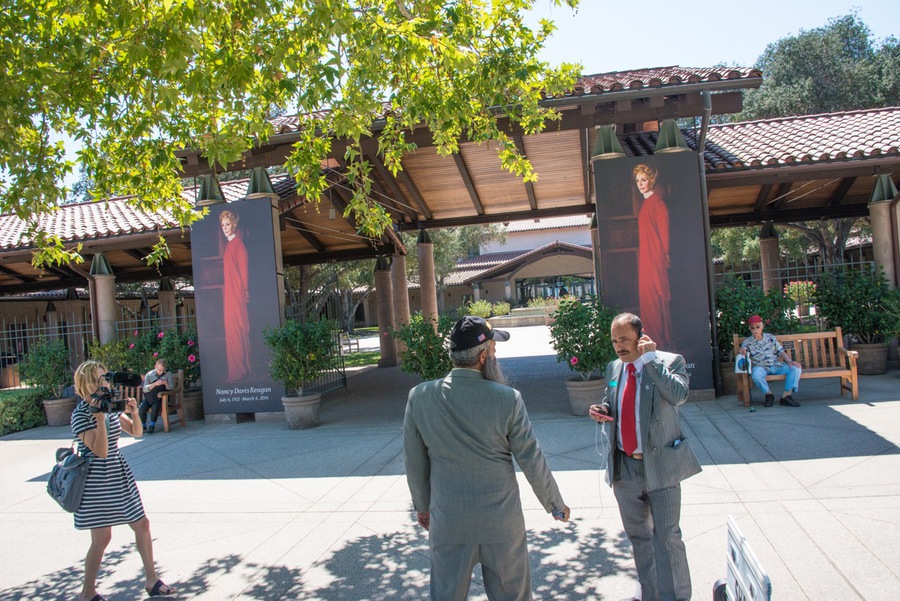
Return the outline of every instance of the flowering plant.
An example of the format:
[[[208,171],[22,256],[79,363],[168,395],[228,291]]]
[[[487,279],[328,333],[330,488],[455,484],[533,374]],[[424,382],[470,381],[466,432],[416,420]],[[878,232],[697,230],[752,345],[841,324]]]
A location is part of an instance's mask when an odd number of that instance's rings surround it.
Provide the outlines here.
[[[550,325],[551,343],[557,354],[557,362],[564,362],[584,380],[589,380],[593,373],[604,368],[608,362],[615,358],[615,353],[610,340],[610,330],[612,321],[616,314],[614,310],[598,302],[594,299],[583,303],[577,297],[567,296],[559,299],[558,309],[550,316],[556,320]]]
[[[798,281],[791,281],[784,286],[784,294],[797,304],[808,303],[812,301],[816,291],[816,285],[813,281],[803,280]]]
[[[126,341],[127,366],[142,375],[154,367],[157,359],[164,358],[167,363],[167,369],[173,373],[183,369],[185,384],[190,384],[200,379],[200,358],[199,347],[196,329],[192,326],[183,331],[150,329],[142,333],[136,330]]]

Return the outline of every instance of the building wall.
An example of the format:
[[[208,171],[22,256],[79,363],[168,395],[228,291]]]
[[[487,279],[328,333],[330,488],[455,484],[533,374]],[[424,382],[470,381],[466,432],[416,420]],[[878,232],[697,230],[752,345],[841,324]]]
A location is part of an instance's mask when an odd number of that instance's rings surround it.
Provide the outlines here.
[[[579,245],[590,245],[590,229],[586,226],[581,227],[557,228],[546,230],[539,230],[520,232],[512,232],[508,234],[506,245],[495,241],[485,244],[481,249],[481,254],[523,250],[532,250],[553,242],[558,241]]]

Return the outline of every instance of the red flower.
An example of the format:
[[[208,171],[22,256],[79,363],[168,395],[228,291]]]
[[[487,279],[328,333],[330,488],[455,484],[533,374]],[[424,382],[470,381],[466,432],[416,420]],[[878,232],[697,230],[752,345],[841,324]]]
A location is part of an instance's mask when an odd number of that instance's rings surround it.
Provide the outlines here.
[[[188,356],[188,361],[192,363],[196,361],[196,356],[193,354],[192,354]]]
[[[570,360],[571,365],[577,365],[579,361],[577,357],[573,356]]]
[[[133,349],[135,345],[135,343],[131,343],[129,346],[129,349]]]
[[[187,342],[188,346],[194,346],[195,344],[195,342],[191,339],[190,338]]]
[[[165,333],[163,332],[159,332],[157,337],[160,339],[164,337]]]
[[[158,356],[158,352],[154,352],[152,356],[154,357],[154,358]]]

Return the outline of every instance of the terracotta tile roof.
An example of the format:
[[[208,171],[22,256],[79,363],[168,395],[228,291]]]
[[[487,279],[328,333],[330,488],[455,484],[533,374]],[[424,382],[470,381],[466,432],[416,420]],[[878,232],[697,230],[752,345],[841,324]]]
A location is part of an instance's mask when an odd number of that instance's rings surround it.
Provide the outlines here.
[[[533,220],[527,220],[510,222],[506,229],[508,233],[531,231],[535,231],[557,229],[572,227],[582,227],[589,226],[591,222],[591,217],[583,215],[574,215],[570,216],[547,218],[543,218],[537,221]]]
[[[132,206],[126,201],[131,197],[121,196],[102,201],[64,205],[52,213],[38,218],[39,228],[67,242],[137,234],[181,227],[169,212],[147,213]],[[30,241],[24,238],[27,223],[14,215],[0,215],[0,250],[31,246]],[[239,179],[220,183],[223,194],[230,203],[245,197],[249,179]],[[274,189],[282,196],[293,194],[294,182],[287,174],[279,174],[271,177]],[[195,201],[197,185],[184,188],[182,196],[191,202]]]
[[[629,70],[581,76],[574,85],[572,90],[564,95],[564,97],[606,93],[633,90],[664,88],[687,84],[758,79],[762,79],[762,72],[756,69],[731,67],[711,68],[700,68],[673,66]],[[298,115],[287,115],[275,118],[270,121],[277,134],[296,132],[300,123]],[[390,103],[383,103],[383,113],[375,118],[384,117],[392,108]],[[320,118],[327,113],[322,111],[310,114],[314,118]]]
[[[711,126],[707,136],[704,157],[708,172],[795,164],[900,154],[900,107],[884,108],[733,123]],[[641,132],[620,137],[625,153],[630,156],[652,155],[658,132]],[[688,146],[696,150],[697,138],[694,130],[682,129]]]
[[[574,88],[574,95],[595,94],[626,90],[636,90],[697,83],[756,78],[762,78],[762,72],[756,69],[731,67],[709,68],[698,68],[674,66],[621,71],[583,76],[579,79]]]

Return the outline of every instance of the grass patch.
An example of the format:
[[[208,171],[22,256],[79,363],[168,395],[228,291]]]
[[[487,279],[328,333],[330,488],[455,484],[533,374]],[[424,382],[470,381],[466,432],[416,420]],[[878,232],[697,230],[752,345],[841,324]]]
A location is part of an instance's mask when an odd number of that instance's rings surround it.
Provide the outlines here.
[[[380,350],[376,350],[372,351],[362,351],[344,355],[344,363],[346,368],[355,367],[359,367],[376,364],[380,358]]]
[[[378,326],[369,326],[367,327],[360,327],[354,328],[354,336],[360,337],[361,336],[372,336],[378,334]]]

